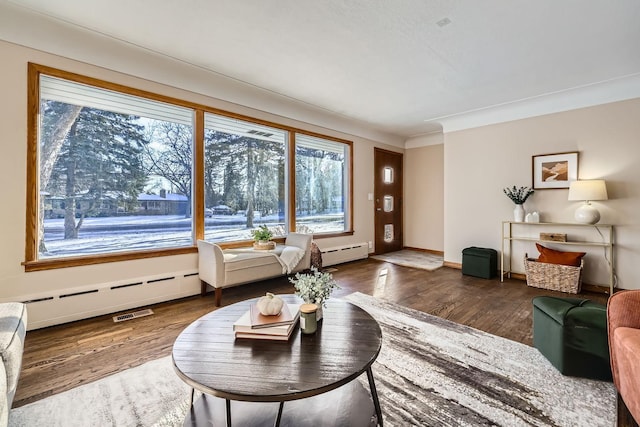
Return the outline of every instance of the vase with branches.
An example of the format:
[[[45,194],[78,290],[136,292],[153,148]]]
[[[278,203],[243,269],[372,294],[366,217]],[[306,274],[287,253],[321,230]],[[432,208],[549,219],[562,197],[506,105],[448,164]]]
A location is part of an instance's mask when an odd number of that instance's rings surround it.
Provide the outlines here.
[[[515,222],[521,222],[524,220],[525,212],[523,205],[525,202],[534,192],[532,188],[524,186],[522,187],[516,187],[515,185],[512,187],[508,187],[503,189],[503,191],[516,205],[514,209],[514,218]]]
[[[301,298],[307,303],[312,303],[317,304],[318,308],[317,316],[319,321],[322,317],[322,309],[334,289],[341,289],[330,273],[322,272],[312,266],[309,273],[296,273],[295,277],[288,279],[293,284],[296,291],[295,294]]]

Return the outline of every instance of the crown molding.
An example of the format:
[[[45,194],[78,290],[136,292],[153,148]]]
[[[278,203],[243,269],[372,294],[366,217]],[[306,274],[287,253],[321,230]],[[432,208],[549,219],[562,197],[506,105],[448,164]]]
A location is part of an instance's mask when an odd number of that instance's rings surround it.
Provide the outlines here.
[[[437,123],[441,125],[444,133],[448,133],[473,128],[567,111],[636,98],[640,98],[640,73],[619,78],[525,99],[431,120],[429,122]]]

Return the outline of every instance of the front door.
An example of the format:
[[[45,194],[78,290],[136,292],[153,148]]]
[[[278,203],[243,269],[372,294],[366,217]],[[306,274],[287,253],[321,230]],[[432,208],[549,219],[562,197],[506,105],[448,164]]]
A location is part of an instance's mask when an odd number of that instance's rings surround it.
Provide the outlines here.
[[[375,170],[374,185],[375,231],[375,253],[379,254],[401,250],[403,246],[402,221],[402,170],[403,158],[402,154],[375,148],[374,155],[374,166]]]

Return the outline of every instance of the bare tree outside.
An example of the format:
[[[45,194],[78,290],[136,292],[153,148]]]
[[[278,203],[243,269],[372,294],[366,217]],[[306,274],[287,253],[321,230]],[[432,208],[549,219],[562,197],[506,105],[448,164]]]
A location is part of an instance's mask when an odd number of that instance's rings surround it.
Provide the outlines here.
[[[40,103],[39,150],[39,185],[38,254],[41,259],[129,251],[193,246],[193,210],[194,133],[191,110],[161,103],[154,105],[152,100],[141,101],[132,95],[119,94],[96,88],[87,93],[84,85],[52,79],[41,94],[51,94],[51,99],[43,98]],[[331,232],[344,230],[345,168],[344,144],[304,136],[304,143],[288,154],[289,131],[205,112],[205,122],[213,125],[204,128],[204,230],[206,239],[220,242],[250,240],[252,228],[265,225],[278,235],[284,235],[290,227],[286,220],[290,204],[295,204],[295,228],[307,232]],[[296,194],[288,194],[287,175],[295,164]],[[100,108],[88,106],[86,101],[92,98]],[[74,105],[74,92],[81,101]]]

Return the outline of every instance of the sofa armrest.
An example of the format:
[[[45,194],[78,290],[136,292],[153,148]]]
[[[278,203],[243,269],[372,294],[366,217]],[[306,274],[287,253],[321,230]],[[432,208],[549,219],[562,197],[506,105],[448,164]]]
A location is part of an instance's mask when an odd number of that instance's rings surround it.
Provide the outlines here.
[[[303,249],[305,252],[305,254],[294,270],[297,271],[305,270],[310,268],[311,254],[311,245],[313,238],[313,234],[293,233],[289,233],[286,238],[285,245],[290,246],[294,246]]]
[[[202,240],[198,240],[198,273],[200,279],[215,288],[224,287],[225,279],[224,256],[222,250],[218,245]]]
[[[620,327],[640,328],[640,290],[627,290],[614,293],[609,299],[607,306],[608,325],[610,334],[615,328]]]
[[[11,403],[8,401],[7,374],[3,363],[0,363],[0,426],[8,426],[8,420]]]
[[[2,392],[0,404],[3,407],[0,410],[0,425],[6,425],[9,410],[10,410],[17,387],[18,380],[22,364],[22,360],[27,324],[27,309],[24,303],[16,302],[0,303],[0,363],[2,367],[0,370],[2,377],[0,381]]]
[[[637,353],[638,343],[638,337],[637,330],[640,330],[640,290],[628,290],[617,292],[610,297],[607,306],[608,333],[611,367],[615,386],[630,412],[636,421],[640,421],[640,398],[638,398],[640,387],[638,377],[638,357]]]

